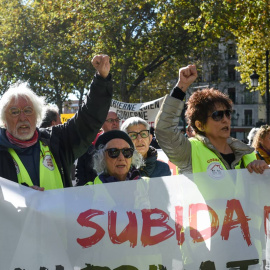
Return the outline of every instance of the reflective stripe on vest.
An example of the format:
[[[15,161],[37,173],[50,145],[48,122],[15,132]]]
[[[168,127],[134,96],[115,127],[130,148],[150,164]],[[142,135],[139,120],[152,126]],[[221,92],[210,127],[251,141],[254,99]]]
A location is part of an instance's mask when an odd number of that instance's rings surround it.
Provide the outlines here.
[[[46,190],[63,188],[63,185],[60,173],[57,166],[54,158],[47,145],[43,145],[40,141],[40,168],[39,172],[40,178],[40,187],[44,187]],[[8,150],[12,157],[16,168],[18,180],[19,184],[25,183],[29,186],[33,186],[33,183],[28,173],[20,159],[14,149],[9,148]]]
[[[198,140],[194,138],[192,138],[188,140],[191,142],[192,162],[192,171],[193,173],[202,172],[206,172],[209,167],[212,163],[213,165],[214,166],[220,166],[225,170],[227,169],[226,168],[223,163],[214,152],[207,148],[203,143]],[[242,158],[238,164],[236,164],[235,169],[240,169],[241,167],[241,162],[242,160],[244,164],[243,168],[245,168],[248,164],[254,160],[256,160],[256,156],[254,152],[253,153],[245,155]]]

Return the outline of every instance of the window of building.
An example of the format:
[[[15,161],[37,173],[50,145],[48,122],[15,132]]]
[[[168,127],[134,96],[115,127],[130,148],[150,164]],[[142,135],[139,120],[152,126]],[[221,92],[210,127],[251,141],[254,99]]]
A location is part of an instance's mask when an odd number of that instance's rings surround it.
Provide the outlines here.
[[[228,47],[228,59],[235,59],[236,57],[236,48],[235,44],[229,44]]]
[[[211,81],[217,81],[219,78],[219,66],[217,65],[215,65],[211,67]]]
[[[235,81],[236,79],[235,65],[228,65],[228,79],[231,81]]]
[[[228,94],[229,98],[234,102],[232,103],[236,103],[236,92],[235,88],[228,88]]]
[[[252,110],[245,110],[244,113],[244,125],[247,126],[251,126],[253,125],[252,120]]]

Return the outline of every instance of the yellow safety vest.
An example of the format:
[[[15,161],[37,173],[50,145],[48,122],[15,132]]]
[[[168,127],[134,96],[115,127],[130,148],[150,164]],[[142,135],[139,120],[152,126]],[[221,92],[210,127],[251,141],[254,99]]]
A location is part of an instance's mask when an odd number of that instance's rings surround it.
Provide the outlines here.
[[[189,139],[191,143],[192,159],[192,167],[193,173],[201,172],[205,172],[210,170],[214,171],[215,169],[218,171],[220,166],[225,170],[227,169],[226,168],[223,163],[214,152],[209,149],[200,141],[194,138],[190,138],[192,139]],[[242,168],[245,168],[248,164],[254,160],[256,160],[256,156],[254,152],[251,153],[243,156],[241,160],[236,164],[235,169],[241,169],[241,164],[243,161],[243,164]]]
[[[39,172],[40,176],[40,187],[44,187],[46,190],[63,188],[63,184],[62,179],[54,158],[47,145],[45,145],[40,141],[40,168]],[[33,186],[33,183],[26,169],[14,149],[10,148],[8,150],[12,157],[16,168],[18,180],[19,184],[25,183],[29,186]]]
[[[90,185],[99,184],[103,184],[103,183],[100,179],[98,175],[94,180],[93,182],[91,181],[88,182],[84,185]]]

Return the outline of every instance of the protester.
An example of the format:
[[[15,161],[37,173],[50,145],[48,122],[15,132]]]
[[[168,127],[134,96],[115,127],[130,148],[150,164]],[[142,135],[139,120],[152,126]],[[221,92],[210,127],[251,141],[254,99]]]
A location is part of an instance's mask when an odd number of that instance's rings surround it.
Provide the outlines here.
[[[129,137],[125,132],[118,130],[113,130],[104,133],[100,135],[95,144],[96,152],[94,155],[94,169],[97,171],[98,175],[93,182],[88,182],[87,185],[98,184],[116,182],[121,181],[136,180],[140,178],[140,175],[138,169],[143,163],[141,155],[134,149],[134,145]]]
[[[98,133],[97,137],[96,138],[88,149],[86,153],[79,158],[76,166],[75,173],[76,186],[82,186],[86,184],[87,182],[92,181],[96,178],[97,174],[97,173],[93,168],[93,156],[95,152],[95,143],[99,136],[105,132],[112,130],[119,130],[119,127],[120,119],[117,115],[116,112],[110,110],[108,113],[107,117],[102,127],[102,131]]]
[[[59,114],[59,110],[57,106],[48,105],[46,109],[45,114],[39,127],[41,128],[45,128],[56,125],[62,124],[61,119]]]
[[[248,145],[250,145],[251,146],[253,142],[253,140],[256,134],[259,129],[260,128],[255,128],[255,127],[251,129],[247,137],[248,141]]]
[[[191,138],[191,137],[195,137],[195,133],[193,129],[190,125],[187,125],[186,130],[186,137]]]
[[[268,125],[262,125],[258,130],[253,140],[252,146],[255,148],[257,159],[262,160],[263,160],[268,164],[270,164],[270,126]]]
[[[230,169],[247,168],[249,172],[263,173],[264,170],[268,168],[267,164],[263,161],[257,160],[252,148],[238,140],[230,137],[231,126],[232,101],[224,94],[217,90],[211,89],[205,89],[201,91],[197,91],[192,94],[187,103],[186,118],[194,130],[196,135],[192,138],[188,138],[181,134],[178,124],[184,105],[183,99],[188,88],[197,78],[197,71],[195,65],[190,65],[179,70],[179,79],[177,85],[170,94],[166,96],[158,114],[156,118],[156,134],[158,142],[161,147],[167,155],[170,161],[180,168],[181,173],[210,172],[214,165],[220,170]]]
[[[15,182],[29,186],[39,190],[61,188],[71,186],[70,171],[75,159],[84,153],[88,145],[89,141],[93,141],[96,135],[105,119],[110,106],[112,95],[112,85],[111,76],[109,73],[110,68],[109,57],[105,55],[98,55],[93,58],[92,63],[97,70],[84,103],[72,119],[63,125],[59,125],[44,129],[37,128],[37,124],[42,118],[42,109],[44,106],[44,101],[43,97],[39,97],[24,83],[19,83],[12,86],[5,92],[0,101],[0,118],[5,128],[0,128],[0,176]]]
[[[143,119],[139,117],[131,117],[127,119],[122,125],[120,129],[127,133],[132,140],[136,149],[143,157],[145,163],[140,169],[140,174],[149,178],[165,176],[170,176],[171,172],[168,164],[164,162],[157,160],[158,156],[157,151],[154,147],[150,146],[152,140],[152,136],[149,130],[150,128],[148,123]]]

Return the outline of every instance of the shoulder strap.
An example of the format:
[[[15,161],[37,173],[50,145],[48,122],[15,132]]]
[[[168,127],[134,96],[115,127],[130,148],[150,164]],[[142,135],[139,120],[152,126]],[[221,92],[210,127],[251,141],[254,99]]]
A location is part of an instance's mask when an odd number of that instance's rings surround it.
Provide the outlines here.
[[[265,160],[257,150],[256,151],[257,156],[258,155],[261,160]]]

